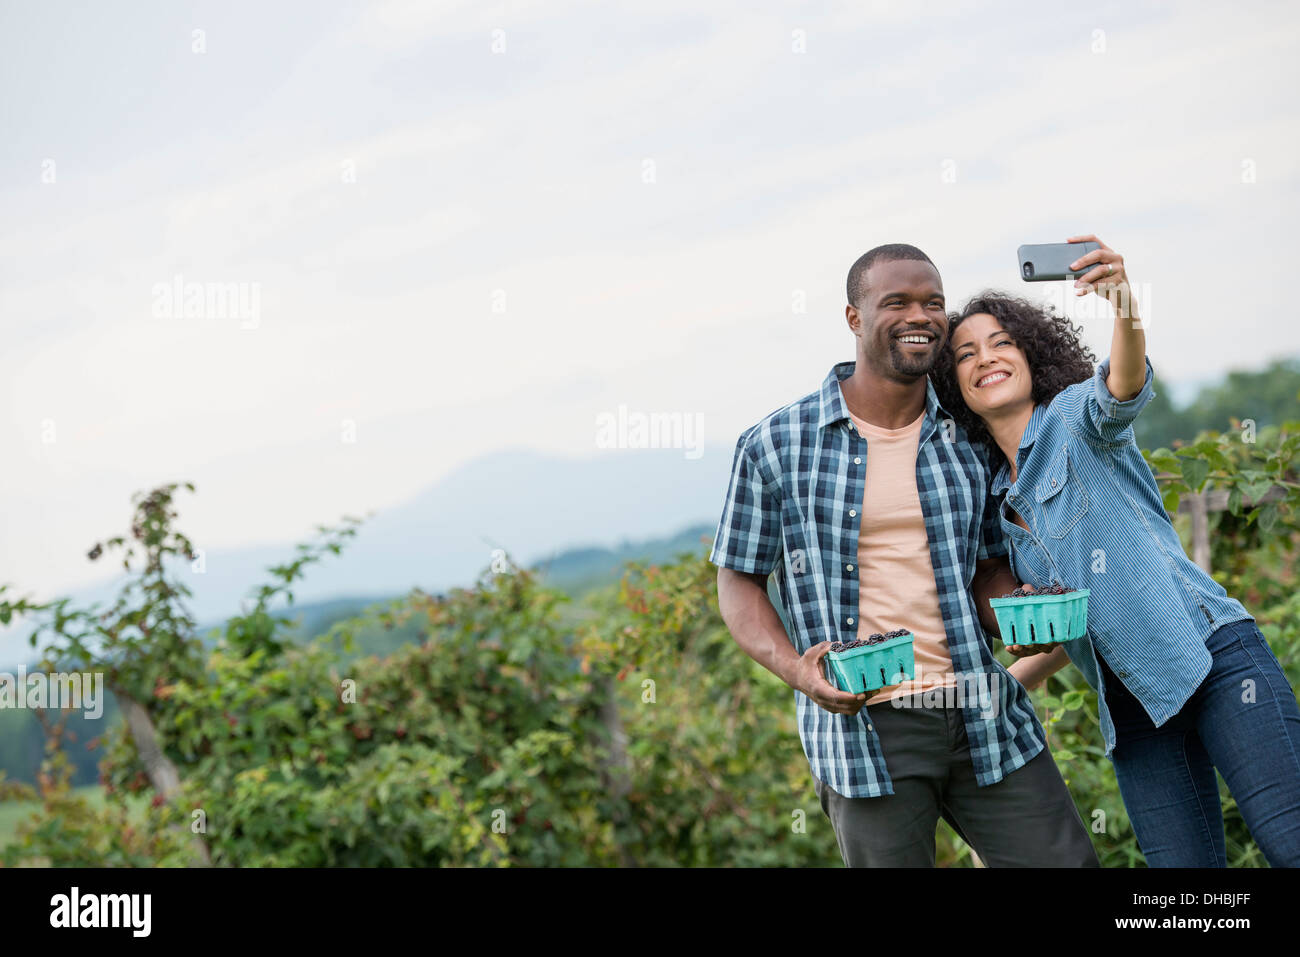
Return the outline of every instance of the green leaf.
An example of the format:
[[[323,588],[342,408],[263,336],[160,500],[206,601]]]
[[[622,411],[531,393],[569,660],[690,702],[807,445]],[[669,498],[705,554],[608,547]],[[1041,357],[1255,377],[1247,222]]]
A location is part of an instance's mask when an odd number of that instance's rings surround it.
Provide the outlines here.
[[[1180,500],[1180,494],[1175,488],[1169,488],[1164,493],[1162,497],[1162,501],[1167,512],[1172,513],[1176,513],[1178,509]]]
[[[1268,503],[1260,510],[1258,518],[1258,524],[1261,531],[1266,534],[1270,534],[1277,525],[1279,518],[1279,508],[1277,503]]]
[[[1209,462],[1200,458],[1185,458],[1182,463],[1182,472],[1184,480],[1193,492],[1199,492],[1208,475],[1210,467]]]
[[[1240,515],[1242,506],[1243,496],[1242,490],[1238,487],[1233,487],[1230,491],[1228,497],[1228,509],[1234,515]]]
[[[1051,752],[1055,759],[1059,761],[1069,761],[1074,760],[1076,756],[1074,752],[1068,749],[1055,749]]]
[[[1149,464],[1159,469],[1176,474],[1180,472],[1180,460],[1172,451],[1166,448],[1162,448],[1150,453]]]
[[[1264,497],[1273,486],[1273,482],[1269,479],[1246,483],[1243,484],[1243,490],[1245,497],[1255,504],[1258,504],[1260,499]]]

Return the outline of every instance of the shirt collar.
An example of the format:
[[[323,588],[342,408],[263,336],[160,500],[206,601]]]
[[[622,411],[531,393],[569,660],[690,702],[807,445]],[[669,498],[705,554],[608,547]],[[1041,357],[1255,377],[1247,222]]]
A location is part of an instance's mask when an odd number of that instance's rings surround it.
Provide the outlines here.
[[[856,364],[855,360],[836,364],[824,380],[820,395],[820,415],[818,423],[819,429],[836,424],[850,417],[839,383],[853,374]],[[952,418],[940,404],[932,383],[927,376],[926,385],[925,415],[927,424],[938,422],[942,418]]]
[[[1017,470],[1023,462],[1024,454],[1033,444],[1039,432],[1046,413],[1046,404],[1039,403],[1035,405],[1025,429],[1018,447],[1017,456]],[[1010,463],[1004,460],[992,482],[991,490],[994,495],[1000,495],[1010,487]]]

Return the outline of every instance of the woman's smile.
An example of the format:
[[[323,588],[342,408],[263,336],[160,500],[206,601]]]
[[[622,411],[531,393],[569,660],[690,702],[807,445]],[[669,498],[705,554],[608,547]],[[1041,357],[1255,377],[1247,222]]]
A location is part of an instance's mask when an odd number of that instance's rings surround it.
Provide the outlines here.
[[[996,370],[986,374],[976,381],[975,388],[985,388],[1006,380],[1012,376],[1010,372],[1003,370]]]

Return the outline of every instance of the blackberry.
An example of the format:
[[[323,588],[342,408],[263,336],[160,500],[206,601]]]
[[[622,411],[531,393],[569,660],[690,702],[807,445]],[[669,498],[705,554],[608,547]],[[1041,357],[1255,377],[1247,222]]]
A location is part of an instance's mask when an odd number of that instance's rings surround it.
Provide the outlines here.
[[[841,652],[863,647],[873,646],[911,633],[906,629],[896,629],[885,633],[873,633],[864,639],[857,639],[847,642],[834,642],[829,649],[833,652]]]
[[[1021,598],[1036,595],[1059,595],[1073,592],[1074,590],[1063,586],[1059,581],[1055,581],[1052,585],[1038,589],[1028,584],[1022,585],[1001,598]]]

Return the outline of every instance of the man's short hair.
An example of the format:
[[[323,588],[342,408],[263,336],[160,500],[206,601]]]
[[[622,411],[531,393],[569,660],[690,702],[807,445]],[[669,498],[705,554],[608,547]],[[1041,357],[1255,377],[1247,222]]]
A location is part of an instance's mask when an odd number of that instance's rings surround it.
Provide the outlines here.
[[[906,244],[884,244],[876,247],[863,254],[853,265],[848,274],[846,289],[849,303],[856,306],[858,297],[861,293],[866,274],[871,265],[878,261],[922,261],[934,265],[928,256],[917,247]]]

